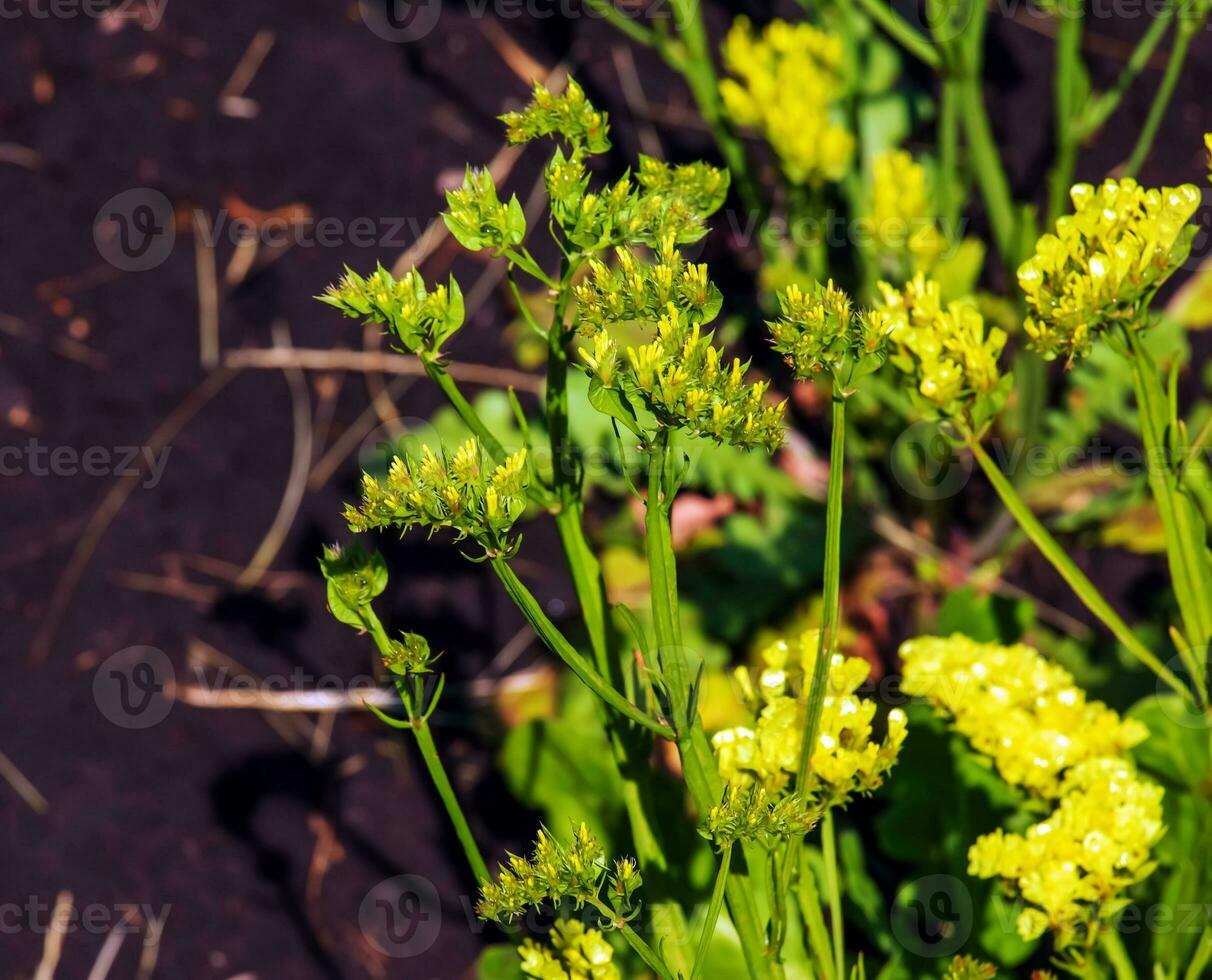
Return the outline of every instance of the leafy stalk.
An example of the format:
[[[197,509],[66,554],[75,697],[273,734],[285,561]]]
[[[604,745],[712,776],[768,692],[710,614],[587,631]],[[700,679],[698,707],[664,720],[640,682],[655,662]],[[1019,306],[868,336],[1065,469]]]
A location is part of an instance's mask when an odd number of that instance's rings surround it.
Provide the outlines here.
[[[676,487],[670,473],[671,430],[662,426],[651,445],[646,520],[646,548],[651,582],[653,623],[656,639],[656,657],[668,698],[685,780],[699,814],[706,814],[719,800],[723,789],[714,758],[693,698],[689,668],[682,642],[678,602],[676,564],[671,535],[671,514]],[[730,874],[724,888],[730,915],[737,930],[748,969],[753,977],[767,977],[773,966],[765,956],[756,907],[745,876]]]
[[[834,959],[834,977],[845,978],[844,929],[840,888],[840,878],[837,857],[836,834],[832,807],[826,810],[822,823],[822,846],[825,870],[825,884],[828,895]]]
[[[845,420],[845,395],[835,382],[832,402],[830,462],[827,499],[822,619],[817,654],[814,664],[807,700],[806,720],[798,765],[796,787],[803,793],[808,784],[811,759],[816,743],[825,698],[829,667],[834,652],[840,612],[840,544],[844,478]]]
[[[479,850],[436,748],[426,715],[420,712],[420,705],[414,703],[415,699],[407,696],[405,691],[401,690],[401,699],[409,715],[409,722],[397,727],[405,727],[412,732],[425,765],[477,882],[490,880],[488,868]],[[381,656],[390,656],[391,645],[381,622],[369,604],[359,606],[358,611]]]
[[[1185,66],[1192,42],[1199,32],[1206,18],[1205,13],[1193,14],[1187,9],[1179,19],[1174,41],[1163,77],[1144,124],[1140,131],[1132,152],[1123,170],[1126,176],[1135,176],[1149,155],[1161,124]]]
[[[1026,534],[1072,589],[1095,617],[1101,621],[1136,659],[1151,670],[1171,688],[1185,698],[1190,699],[1190,692],[1179,680],[1133,632],[1024,502],[1013,485],[975,438],[968,438],[969,448],[1004,504]]]
[[[836,980],[832,942],[825,923],[815,876],[808,859],[808,849],[799,843],[798,903],[808,930],[809,944],[816,962],[819,975],[825,980]]]
[[[649,968],[653,970],[661,980],[674,980],[673,976],[662,958],[630,925],[598,898],[592,897],[588,900],[601,914],[609,919],[614,927],[622,934],[625,940]]]
[[[916,29],[884,0],[859,0],[859,5],[872,20],[908,52],[930,68],[937,70],[942,67],[942,60],[931,40]]]
[[[718,868],[700,939],[695,956],[693,969],[689,980],[696,980],[702,973],[706,960],[711,940],[714,934],[723,902],[731,861],[733,844],[729,843],[720,855]]]
[[[606,681],[548,618],[533,596],[512,570],[507,560],[495,555],[489,561],[510,597],[543,642],[566,663],[583,683],[600,698],[621,714],[642,727],[663,737],[671,737],[672,732],[629,702]]]
[[[1129,357],[1137,403],[1139,424],[1146,453],[1148,481],[1161,518],[1171,576],[1183,623],[1186,641],[1201,651],[1212,639],[1212,566],[1208,557],[1204,522],[1191,498],[1182,489],[1166,437],[1175,427],[1169,424],[1167,400],[1152,359],[1135,330],[1128,330]],[[1201,668],[1194,679],[1201,687],[1207,680]]]
[[[1066,0],[1058,5],[1055,63],[1054,110],[1056,157],[1050,177],[1048,224],[1052,226],[1066,208],[1070,188],[1075,175],[1079,142],[1078,117],[1086,87],[1085,72],[1081,55],[1085,12],[1082,0]]]

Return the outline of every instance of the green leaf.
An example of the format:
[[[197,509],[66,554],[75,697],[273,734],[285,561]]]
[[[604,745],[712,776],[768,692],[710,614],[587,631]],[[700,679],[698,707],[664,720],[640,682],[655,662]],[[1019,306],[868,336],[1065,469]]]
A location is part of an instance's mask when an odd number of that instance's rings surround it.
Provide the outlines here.
[[[1009,599],[1001,596],[979,594],[970,586],[950,592],[937,614],[933,630],[936,634],[944,636],[954,633],[963,633],[980,642],[1010,644],[1018,641],[1034,622],[1034,606],[1029,601]]]
[[[631,432],[642,437],[643,433],[633,408],[624,394],[618,389],[605,387],[597,377],[590,379],[588,394],[589,403],[598,411],[620,422]]]
[[[1177,694],[1156,694],[1138,701],[1128,712],[1128,716],[1142,722],[1149,730],[1151,736],[1132,750],[1132,755],[1143,768],[1175,785],[1198,789],[1208,780],[1212,766],[1210,755],[1210,737],[1212,722],[1208,716],[1185,704]]]
[[[493,944],[483,950],[476,965],[476,980],[525,980],[517,950],[511,945]]]

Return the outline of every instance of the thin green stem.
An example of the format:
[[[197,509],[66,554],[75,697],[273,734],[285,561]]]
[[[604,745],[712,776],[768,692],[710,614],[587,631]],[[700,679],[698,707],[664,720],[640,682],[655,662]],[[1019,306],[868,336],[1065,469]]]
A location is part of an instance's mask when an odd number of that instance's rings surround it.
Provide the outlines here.
[[[1176,14],[1190,5],[1190,0],[1171,0],[1151,22],[1126,63],[1115,83],[1111,88],[1087,102],[1078,127],[1080,139],[1084,140],[1098,130],[1116,110],[1127,92],[1151,60],[1154,53],[1167,32]]]
[[[827,497],[821,628],[807,699],[806,719],[798,764],[796,788],[802,795],[807,793],[812,757],[816,744],[826,691],[829,669],[836,643],[836,637],[840,615],[840,545],[844,482],[845,424],[845,396],[835,384],[832,400],[830,463]]]
[[[839,870],[837,858],[836,833],[832,808],[828,808],[825,813],[822,823],[822,847],[825,870],[825,881],[829,904],[834,958],[834,976],[840,980],[845,977],[844,924],[843,925]]]
[[[462,394],[453,378],[447,372],[443,364],[437,358],[425,356],[421,359],[427,373],[443,393],[460,418],[478,439],[494,462],[501,463],[505,458],[505,453],[499,441],[487,428],[475,410]]]
[[[702,17],[702,3],[698,0],[671,0],[670,6],[678,33],[685,50],[684,54],[671,58],[669,51],[665,52],[666,60],[683,75],[699,108],[700,113],[713,136],[730,171],[745,208],[757,215],[764,214],[763,198],[758,189],[744,145],[729,127],[724,111],[709,40]]]
[[[1141,342],[1136,330],[1128,329],[1126,333],[1140,428],[1146,454],[1148,482],[1161,519],[1166,545],[1169,568],[1187,642],[1196,649],[1203,649],[1212,639],[1212,573],[1206,551],[1206,530],[1197,509],[1180,485],[1172,464],[1166,434],[1169,411],[1153,360]],[[1201,684],[1206,680],[1201,673],[1196,679]]]
[[[489,872],[458,801],[443,764],[437,752],[429,725],[426,721],[418,720],[412,724],[412,730],[429,774],[440,797],[477,882],[484,882],[490,880]]]
[[[1101,944],[1114,971],[1116,980],[1137,980],[1137,974],[1125,948],[1119,933],[1117,924],[1113,923],[1101,933]]]
[[[662,980],[673,980],[670,970],[659,954],[625,921],[597,897],[591,897],[589,901],[623,936],[625,940],[650,969],[654,971]]]
[[[427,770],[454,829],[468,863],[477,882],[490,881],[490,875],[436,748],[428,723],[419,713],[423,707],[401,693],[401,699],[410,718],[409,728],[414,736]],[[359,607],[359,613],[380,655],[385,658],[391,653],[391,645],[384,626],[368,603]]]
[[[808,848],[797,841],[799,855],[798,902],[803,918],[807,926],[810,946],[817,965],[817,974],[825,980],[836,980],[832,942],[826,926],[815,875],[810,863]]]
[[[602,16],[602,18],[630,39],[646,46],[658,49],[662,47],[664,40],[657,32],[639,23],[608,0],[587,0],[587,7]],[[641,8],[627,8],[638,12]]]
[[[985,105],[979,73],[972,76],[965,75],[958,83],[959,100],[973,172],[982,195],[995,244],[1004,263],[1013,275],[1019,263],[1021,246],[1015,205],[1009,180],[1006,174]]]
[[[1202,932],[1191,961],[1184,975],[1184,980],[1197,980],[1204,976],[1204,972],[1212,958],[1212,923],[1206,923]]]
[[[959,219],[962,212],[965,183],[960,182],[959,160],[960,101],[955,79],[950,75],[945,75],[941,81],[938,128],[939,179],[937,189],[938,211],[943,230],[949,241],[956,241],[960,239]]]
[[[931,39],[921,33],[883,0],[859,0],[859,5],[875,23],[910,54],[932,69],[937,70],[942,67],[942,60]]]
[[[1133,632],[1024,502],[1011,482],[975,438],[970,438],[967,443],[974,456],[1002,501],[1023,530],[1044,556],[1053,566],[1095,617],[1099,619],[1135,658],[1150,669],[1170,687],[1189,701],[1191,693],[1179,680]]]
[[[558,289],[559,285],[546,274],[524,246],[520,246],[520,251],[512,248],[507,247],[501,250],[500,255],[506,258],[513,264],[553,290]]]
[[[685,781],[698,813],[705,814],[718,803],[724,788],[697,709],[692,700],[692,683],[681,633],[678,600],[676,562],[672,544],[671,517],[675,488],[670,472],[672,432],[663,426],[651,445],[646,513],[646,548],[650,576],[657,665],[666,690]],[[769,977],[774,966],[764,954],[763,934],[749,880],[755,866],[749,851],[745,852],[748,874],[730,874],[724,889],[729,913],[739,936],[747,966],[753,977]]]
[[[1065,210],[1071,185],[1075,177],[1079,143],[1078,118],[1085,87],[1085,73],[1081,55],[1082,48],[1085,6],[1083,0],[1066,0],[1057,7],[1057,29],[1055,53],[1054,108],[1054,127],[1056,146],[1056,159],[1049,179],[1050,189],[1047,225],[1051,226]]]
[[[1179,22],[1170,56],[1161,82],[1132,152],[1124,168],[1125,176],[1135,177],[1149,155],[1184,68],[1192,42],[1206,19],[1204,15],[1196,16],[1184,13]]]
[[[726,885],[730,868],[733,844],[729,843],[719,857],[719,865],[696,953],[690,980],[694,980],[701,975],[706,961],[711,940],[714,934],[724,899]]]
[[[496,556],[489,561],[510,597],[543,642],[570,667],[580,680],[602,700],[631,721],[663,737],[672,737],[672,732],[629,702],[599,674],[581,653],[577,651],[545,614],[533,596],[517,576],[504,558]]]

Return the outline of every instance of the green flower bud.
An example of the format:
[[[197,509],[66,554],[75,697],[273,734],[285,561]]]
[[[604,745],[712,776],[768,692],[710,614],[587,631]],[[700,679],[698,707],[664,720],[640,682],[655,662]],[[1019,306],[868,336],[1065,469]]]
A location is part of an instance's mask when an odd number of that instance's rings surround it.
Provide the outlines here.
[[[608,118],[606,114],[594,108],[577,82],[570,78],[562,95],[556,96],[540,83],[535,82],[530,103],[521,111],[506,113],[500,117],[507,127],[507,137],[510,143],[523,143],[547,136],[562,137],[573,150],[597,154],[610,150]]]
[[[793,284],[778,295],[782,314],[778,320],[768,322],[774,349],[784,357],[797,379],[806,380],[821,371],[829,371],[840,385],[845,386],[879,368],[886,360],[886,340],[890,327],[888,317],[880,311],[856,313],[848,296],[830,282],[826,285],[816,284],[806,292]]]
[[[405,350],[415,354],[436,354],[444,342],[462,326],[464,319],[463,297],[456,281],[450,277],[448,286],[437,286],[430,293],[416,268],[397,280],[380,264],[372,275],[364,278],[346,267],[346,274],[338,284],[329,287],[319,300],[339,310],[349,317],[387,326],[389,332],[399,340]]]
[[[409,676],[430,673],[434,658],[431,654],[429,643],[423,636],[413,633],[402,633],[400,639],[390,641],[390,651],[384,655],[384,664],[392,673],[402,676]]]
[[[507,203],[500,202],[491,173],[487,170],[468,167],[462,187],[446,192],[448,210],[441,215],[444,223],[459,243],[469,250],[478,251],[488,247],[500,250],[521,244],[525,237],[526,223],[522,206],[514,194]]]
[[[357,629],[364,629],[364,622],[360,610],[386,589],[388,578],[386,565],[381,555],[368,551],[356,542],[343,548],[335,545],[324,547],[322,556],[319,560],[321,571],[326,581],[328,607],[336,619]]]

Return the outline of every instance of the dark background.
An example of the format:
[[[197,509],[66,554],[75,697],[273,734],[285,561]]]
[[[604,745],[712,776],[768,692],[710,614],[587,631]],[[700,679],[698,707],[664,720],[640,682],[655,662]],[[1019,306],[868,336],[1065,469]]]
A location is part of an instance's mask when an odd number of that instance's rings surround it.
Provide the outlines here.
[[[526,76],[564,62],[613,116],[616,172],[654,139],[672,160],[713,153],[681,84],[642,50],[632,78],[625,43],[601,23],[553,5],[488,7],[448,0],[433,32],[412,44],[389,44],[366,27],[354,2],[168,1],[156,29],[120,16],[36,16],[24,0],[8,0],[0,37],[0,446],[140,447],[184,403],[193,411],[174,436],[159,485],[132,489],[83,563],[75,551],[116,478],[25,473],[0,479],[0,750],[49,803],[41,814],[0,783],[0,901],[8,911],[0,921],[0,977],[29,977],[40,959],[49,907],[60,890],[118,920],[125,903],[170,906],[154,975],[161,978],[464,977],[479,950],[464,907],[447,903],[434,945],[414,959],[381,959],[359,930],[358,907],[374,884],[404,872],[426,876],[444,897],[467,893],[470,883],[422,769],[403,740],[364,715],[339,715],[330,733],[295,715],[268,722],[256,711],[204,710],[176,702],[158,725],[135,730],[113,722],[113,701],[93,693],[99,665],[125,647],[154,646],[187,682],[189,651],[204,643],[256,674],[351,678],[371,670],[367,647],[327,617],[315,559],[323,542],[346,537],[339,507],[354,495],[359,445],[375,442],[373,425],[305,497],[263,583],[248,591],[233,584],[271,524],[286,486],[292,453],[292,391],[281,371],[243,371],[200,403],[198,270],[190,216],[306,208],[314,219],[337,219],[336,243],[263,250],[237,286],[221,285],[235,247],[225,233],[217,245],[221,347],[270,346],[275,321],[303,348],[361,347],[361,330],[312,300],[343,268],[392,264],[443,206],[442,193],[467,163],[486,164],[503,145],[496,115],[526,98]],[[391,549],[393,579],[382,610],[386,621],[430,634],[453,684],[439,719],[442,747],[477,833],[492,853],[525,844],[532,825],[491,774],[491,741],[472,719],[482,685],[469,684],[518,631],[519,621],[486,574],[444,546],[411,542]],[[1048,158],[1051,43],[1024,12],[993,19],[991,57],[993,117],[1020,194],[1041,193]],[[140,187],[161,191],[176,209],[176,244],[158,268],[128,274],[105,262],[93,240],[94,219],[113,194]],[[1197,179],[1212,83],[1212,36],[1200,37],[1143,179],[1158,182]],[[365,415],[379,378],[353,373],[307,373],[319,457]],[[1155,67],[1083,158],[1079,175],[1095,180],[1127,154],[1160,74]],[[509,364],[506,304],[493,288],[450,350],[459,361]],[[1146,21],[1092,19],[1094,81],[1105,83]],[[542,602],[569,601],[563,579],[546,565],[552,540],[539,528],[528,534],[526,574]],[[67,935],[58,977],[86,978],[107,939],[103,926]],[[236,103],[223,100],[224,87],[251,46],[271,39],[273,44]],[[399,415],[425,417],[439,402],[422,382],[399,392]],[[109,976],[137,977],[142,931],[126,936]],[[526,197],[542,159],[531,152],[515,166],[506,186]],[[717,234],[707,248],[743,270],[752,257]],[[447,242],[423,263],[427,278],[444,276],[456,253]],[[354,244],[341,229],[360,216],[374,221],[374,242]],[[483,267],[463,257],[453,266],[467,290]],[[731,12],[713,3],[709,17],[717,36]],[[652,118],[635,117],[637,78]],[[78,587],[61,584],[77,568]]]

